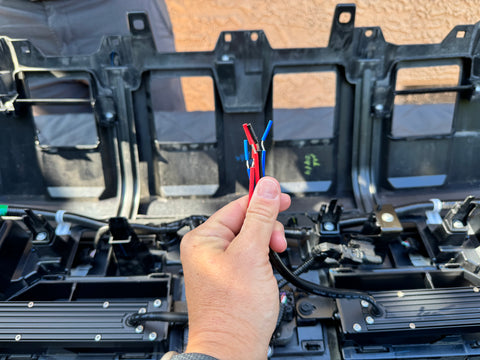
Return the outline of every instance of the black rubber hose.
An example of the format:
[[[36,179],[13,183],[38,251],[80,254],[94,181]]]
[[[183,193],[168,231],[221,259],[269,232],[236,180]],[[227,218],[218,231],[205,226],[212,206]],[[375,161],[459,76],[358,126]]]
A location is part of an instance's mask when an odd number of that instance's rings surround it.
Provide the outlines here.
[[[373,297],[367,293],[342,289],[336,289],[319,285],[303,279],[293,274],[283,262],[277,253],[271,250],[269,253],[270,262],[277,272],[286,280],[296,287],[313,294],[325,297],[342,299],[358,299],[367,301],[372,305],[373,315],[377,316],[381,316],[384,312],[383,308],[379,305]]]
[[[147,312],[149,313],[138,314],[138,313],[130,315],[126,320],[126,324],[133,327],[144,323],[148,321],[152,321],[171,322],[184,324],[188,322],[188,314],[179,312]]]

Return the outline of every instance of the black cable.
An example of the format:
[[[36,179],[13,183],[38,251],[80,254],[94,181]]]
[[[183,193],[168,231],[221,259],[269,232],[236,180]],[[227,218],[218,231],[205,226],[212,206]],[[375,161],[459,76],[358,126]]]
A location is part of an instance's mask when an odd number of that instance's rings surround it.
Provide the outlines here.
[[[409,213],[415,212],[419,212],[430,211],[434,209],[434,205],[433,202],[428,202],[426,203],[418,203],[406,205],[398,207],[395,208],[396,213],[399,215],[403,215]],[[462,201],[442,201],[441,204],[442,204],[441,209],[444,210],[448,210],[452,209],[455,204]]]
[[[425,203],[417,203],[411,204],[395,207],[395,211],[399,217],[405,215],[412,213],[430,211],[434,209],[434,205],[433,202],[427,202]],[[368,220],[368,217],[360,217],[356,218],[353,218],[341,220],[339,222],[339,227],[344,228],[363,225],[364,222]],[[450,210],[459,201],[442,201],[442,210]]]
[[[369,219],[366,217],[360,217],[358,218],[353,218],[341,220],[338,223],[339,227],[342,228],[357,226],[362,225]]]
[[[421,212],[430,211],[434,209],[434,205],[431,201],[427,203],[423,203],[411,204],[403,206],[397,207],[396,206],[395,211],[397,214],[399,216],[410,213],[417,212]],[[442,209],[443,207],[443,202],[442,204]]]
[[[303,263],[292,272],[293,275],[298,276],[306,272],[316,263],[320,263],[324,261],[327,256],[326,254],[322,254],[319,256],[312,256],[310,257]],[[283,279],[278,282],[278,285],[279,289],[286,285],[289,282],[285,279]]]
[[[94,219],[86,216],[74,214],[67,212],[63,214],[63,218],[65,222],[70,222],[90,228],[98,229],[108,223],[105,221]],[[52,211],[44,210],[32,209],[36,215],[42,215],[45,219],[55,221],[56,212]],[[7,212],[6,216],[21,216],[25,215],[25,208],[13,207],[9,206]]]
[[[179,220],[168,223],[163,223],[158,226],[154,226],[139,224],[134,223],[130,224],[133,229],[137,231],[144,231],[148,233],[163,234],[175,232],[179,230],[183,227],[188,226],[192,229],[199,225],[203,222],[207,220],[206,216],[193,215],[189,217]]]
[[[135,223],[130,224],[132,228],[140,232],[140,234],[145,233],[163,234],[175,232],[186,226],[195,227],[208,218],[204,216],[193,215],[184,219],[167,223],[163,223],[158,226],[153,226]],[[65,222],[69,222],[89,228],[98,229],[108,224],[108,221],[94,219],[86,216],[66,212],[62,215]],[[44,216],[48,220],[55,221],[56,212],[46,210],[32,209],[35,214]],[[15,207],[8,206],[7,216],[21,216],[25,215],[25,208]]]
[[[126,325],[129,326],[134,327],[138,325],[142,324],[148,321],[152,321],[171,322],[184,324],[188,322],[188,314],[180,312],[149,312],[141,314],[137,313],[128,316],[126,320]]]
[[[286,280],[296,287],[313,294],[325,297],[343,299],[358,299],[367,301],[372,305],[373,315],[377,316],[381,316],[384,312],[383,308],[379,305],[373,297],[367,293],[342,289],[336,289],[319,285],[301,278],[293,274],[285,265],[276,252],[270,250],[269,254],[270,262],[277,272]]]

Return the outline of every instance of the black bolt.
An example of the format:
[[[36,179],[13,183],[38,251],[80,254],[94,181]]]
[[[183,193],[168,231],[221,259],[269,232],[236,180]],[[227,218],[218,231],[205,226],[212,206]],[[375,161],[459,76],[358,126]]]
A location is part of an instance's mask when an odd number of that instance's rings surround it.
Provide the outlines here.
[[[315,309],[315,306],[308,302],[304,302],[300,304],[299,309],[300,313],[304,315],[308,315],[312,314]]]

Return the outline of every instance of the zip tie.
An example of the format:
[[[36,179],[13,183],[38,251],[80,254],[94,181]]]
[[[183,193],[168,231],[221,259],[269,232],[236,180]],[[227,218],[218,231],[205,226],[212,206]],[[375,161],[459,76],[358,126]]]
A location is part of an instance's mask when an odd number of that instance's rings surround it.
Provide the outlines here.
[[[443,206],[443,204],[441,200],[439,199],[430,199],[430,200],[433,204],[433,211],[436,212],[440,212],[442,210]]]
[[[55,214],[55,220],[59,225],[59,223],[63,223],[64,221],[63,217],[66,211],[64,210],[58,210]]]
[[[438,225],[442,224],[442,219],[440,215],[440,211],[442,210],[443,204],[441,200],[439,199],[430,199],[430,200],[433,204],[433,210],[427,211],[425,212],[426,218],[427,216],[426,224],[431,225]]]

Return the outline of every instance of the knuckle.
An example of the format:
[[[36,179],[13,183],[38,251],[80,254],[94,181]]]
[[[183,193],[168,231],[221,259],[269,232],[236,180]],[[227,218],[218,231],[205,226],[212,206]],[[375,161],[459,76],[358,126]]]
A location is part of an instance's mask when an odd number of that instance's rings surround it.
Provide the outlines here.
[[[181,253],[184,252],[188,251],[188,250],[191,246],[192,242],[192,238],[196,237],[195,236],[194,230],[193,230],[184,235],[180,243],[180,249]]]
[[[253,217],[260,220],[271,222],[275,220],[278,214],[278,210],[273,207],[272,205],[265,202],[255,202],[257,203],[251,205],[247,211],[247,217]]]
[[[281,222],[277,221],[275,223],[275,230],[282,231],[283,233],[284,229],[284,225]]]

